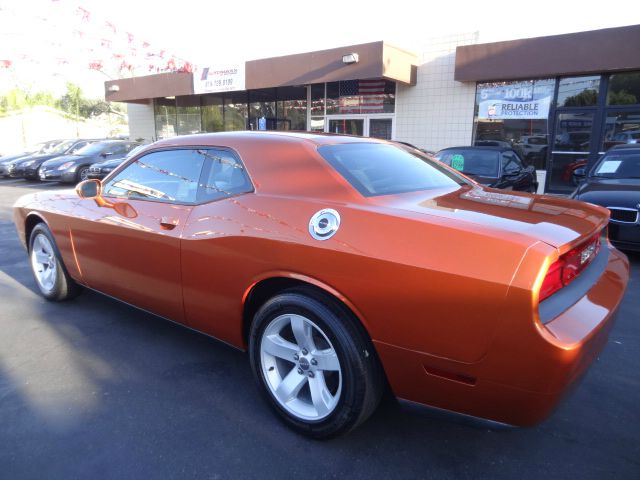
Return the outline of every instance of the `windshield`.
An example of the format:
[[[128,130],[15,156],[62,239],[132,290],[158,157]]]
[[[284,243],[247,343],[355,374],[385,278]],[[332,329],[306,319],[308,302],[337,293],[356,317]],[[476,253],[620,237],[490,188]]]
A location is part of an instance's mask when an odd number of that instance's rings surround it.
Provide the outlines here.
[[[450,149],[436,153],[436,157],[441,161],[464,174],[498,178],[499,158],[500,152],[495,150],[473,149]]]
[[[75,152],[76,155],[92,155],[101,153],[104,149],[110,145],[104,143],[99,142],[90,144],[80,149]]]
[[[51,154],[61,154],[67,151],[75,142],[75,140],[67,140],[69,141],[64,141],[58,144],[54,147],[50,149],[48,153]]]
[[[633,151],[618,151],[605,154],[595,166],[592,172],[592,176],[596,177],[613,178],[640,178],[640,149]]]
[[[321,146],[318,151],[323,158],[336,170],[356,189],[364,196],[374,196],[403,193],[438,188],[452,187],[465,184],[463,179],[427,158],[415,155],[400,147],[381,143],[353,143]]]
[[[60,139],[59,140],[51,141],[43,143],[40,147],[37,152],[39,154],[47,154],[53,151],[57,145],[61,143]]]

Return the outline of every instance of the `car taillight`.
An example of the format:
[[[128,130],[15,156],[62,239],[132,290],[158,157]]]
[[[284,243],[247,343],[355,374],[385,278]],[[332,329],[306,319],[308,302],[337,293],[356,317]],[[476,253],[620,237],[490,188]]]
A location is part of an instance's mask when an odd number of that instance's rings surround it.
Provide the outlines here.
[[[590,263],[597,254],[600,247],[600,232],[579,246],[569,251],[564,254],[550,266],[540,288],[539,297],[539,302],[550,296],[574,280]]]

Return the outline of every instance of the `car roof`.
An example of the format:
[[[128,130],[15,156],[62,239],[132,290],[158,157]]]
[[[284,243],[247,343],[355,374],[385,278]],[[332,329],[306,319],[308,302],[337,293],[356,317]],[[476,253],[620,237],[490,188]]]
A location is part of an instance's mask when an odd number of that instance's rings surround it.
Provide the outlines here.
[[[621,145],[616,145],[612,147],[608,151],[614,150],[618,150],[635,149],[640,150],[640,144],[623,144]]]
[[[228,148],[236,152],[244,164],[257,192],[280,195],[314,197],[337,201],[355,201],[361,196],[346,181],[317,151],[319,147],[326,145],[366,143],[376,143],[392,145],[396,148],[400,148],[397,144],[383,140],[365,137],[305,132],[259,131],[235,131],[180,136],[155,142],[139,152],[136,156],[142,156],[154,151],[175,147],[195,147]]]
[[[232,132],[220,132],[178,136],[154,142],[152,147],[165,146],[186,146],[190,145],[211,146],[218,146],[226,144],[234,144],[246,142],[282,143],[282,144],[303,142],[317,145],[321,145],[359,142],[366,143],[391,143],[386,141],[374,138],[319,132],[287,131],[236,131]]]

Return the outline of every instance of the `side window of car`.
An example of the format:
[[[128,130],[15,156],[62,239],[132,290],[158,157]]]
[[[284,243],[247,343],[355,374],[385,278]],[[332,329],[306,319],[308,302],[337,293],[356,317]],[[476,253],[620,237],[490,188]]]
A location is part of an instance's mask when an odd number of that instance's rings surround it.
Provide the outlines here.
[[[152,152],[137,159],[130,164],[104,186],[103,191],[106,196],[156,200],[186,203],[196,203],[198,192],[198,187],[204,163],[207,157],[197,150],[187,149],[180,149]]]
[[[73,147],[69,153],[73,154],[74,153],[84,147],[89,143],[87,142],[80,142],[73,146]]]
[[[129,150],[127,144],[116,144],[111,148],[107,151],[112,153],[112,155],[120,155],[125,153]]]
[[[203,175],[203,180],[198,195],[198,202],[204,202],[211,201],[253,191],[253,186],[241,161],[233,152],[227,150],[217,149],[202,149],[201,151],[207,157],[207,161]]]

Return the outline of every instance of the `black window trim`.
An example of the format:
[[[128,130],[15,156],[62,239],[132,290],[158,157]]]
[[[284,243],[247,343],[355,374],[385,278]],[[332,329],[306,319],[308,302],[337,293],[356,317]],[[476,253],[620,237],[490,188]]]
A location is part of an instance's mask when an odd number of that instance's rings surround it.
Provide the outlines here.
[[[176,205],[193,206],[203,205],[251,193],[255,193],[255,185],[250,175],[242,158],[236,150],[230,147],[224,146],[200,145],[177,145],[163,147],[147,150],[143,150],[133,157],[127,160],[115,169],[106,177],[102,181],[103,186],[109,182],[118,174],[123,171],[140,158],[149,154],[163,151],[184,150],[198,150],[202,149],[211,150],[221,150],[230,152],[242,166],[250,185],[251,189],[245,192],[241,192],[219,198],[192,202],[187,202],[175,200],[169,200],[150,198],[131,198],[104,194],[105,197],[114,199],[144,201]],[[205,156],[205,161],[199,175],[196,197],[198,197],[200,193],[205,171],[208,172],[206,165],[212,161]]]

